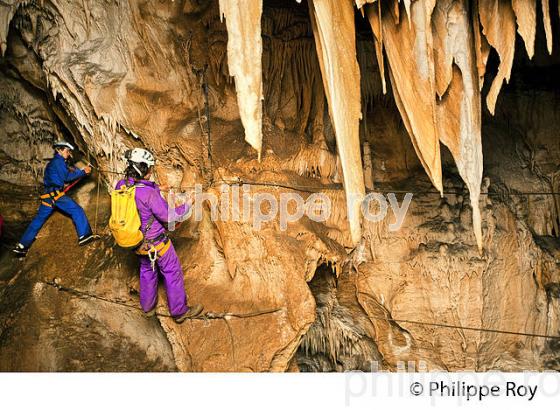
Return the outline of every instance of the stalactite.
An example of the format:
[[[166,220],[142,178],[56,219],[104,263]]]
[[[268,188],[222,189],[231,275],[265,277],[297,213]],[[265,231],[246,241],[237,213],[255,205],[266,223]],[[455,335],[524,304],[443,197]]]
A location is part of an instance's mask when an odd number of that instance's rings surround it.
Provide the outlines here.
[[[359,40],[357,43],[357,56],[360,69],[361,95],[363,108],[362,109],[363,113],[374,110],[374,104],[381,101],[386,90],[383,89],[383,85],[381,81],[379,81],[379,68],[372,57],[375,52],[375,48],[376,44],[369,39],[365,40]],[[364,119],[362,123],[363,131],[367,133],[367,126],[366,117],[364,114]]]
[[[486,70],[486,65],[490,50],[490,46],[485,38],[482,34],[480,25],[480,18],[478,8],[478,0],[473,0],[473,4],[471,10],[471,18],[474,37],[474,43],[479,85],[479,90],[482,90],[484,82],[484,77]]]
[[[360,90],[360,77],[359,68],[356,58],[356,50],[353,3],[349,0],[338,2],[331,0],[311,0],[309,4],[312,25],[331,118],[334,126],[338,150],[342,165],[348,210],[348,218],[352,240],[354,244],[358,243],[361,237],[360,216],[360,206],[365,193],[363,173],[360,154],[359,131],[359,121],[361,117]]]
[[[441,163],[438,133],[436,125],[436,110],[434,97],[436,91],[434,74],[432,36],[430,22],[435,0],[420,0],[413,3],[411,7],[411,16],[412,24],[403,23],[397,24],[391,16],[386,14],[382,16],[383,41],[387,56],[390,70],[391,83],[396,102],[419,158],[433,184],[438,190],[442,191]]]
[[[468,0],[440,0],[435,8],[433,21],[435,69],[440,99],[437,103],[437,123],[439,138],[451,151],[461,176],[467,185],[473,210],[473,226],[478,248],[482,250],[482,236],[479,199],[483,168],[481,134],[481,98],[478,85],[476,60],[468,12]]]
[[[318,116],[322,117],[323,113],[322,100],[324,95],[317,56],[313,42],[313,36],[308,16],[300,12],[285,8],[271,8],[265,10],[263,17],[263,63],[265,110],[272,122],[280,128],[289,130],[301,135],[305,132],[310,123],[315,121]]]
[[[552,48],[553,42],[552,35],[552,31],[550,15],[550,7],[549,0],[541,0],[542,11],[543,17],[543,23],[545,30],[546,40],[548,53],[552,55]]]
[[[409,27],[411,24],[411,0],[403,0],[405,9],[407,16]]]
[[[536,0],[512,0],[512,6],[515,14],[518,27],[518,31],[524,42],[527,53],[530,59],[534,56],[534,47],[536,31]]]
[[[510,77],[515,48],[515,17],[511,3],[500,0],[479,0],[479,12],[480,18],[483,28],[483,33],[491,46],[496,50],[500,58],[500,63],[497,76],[493,80],[492,84],[487,96],[486,101],[489,111],[494,115],[497,97],[504,81],[508,82]]]
[[[325,145],[317,144],[309,144],[302,149],[292,158],[286,162],[285,169],[293,170],[300,175],[311,178],[317,178],[327,182],[332,182],[341,173],[338,166],[337,156],[329,151]]]
[[[263,96],[262,73],[262,47],[261,28],[262,0],[220,0],[220,15],[225,17],[228,34],[228,63],[231,76],[235,77],[237,96],[241,120],[245,129],[245,139],[257,152],[260,161],[262,146],[262,102]]]
[[[381,28],[381,2],[377,1],[377,6],[371,7],[367,7],[366,10],[367,17],[370,23],[375,39],[375,51],[381,78],[383,94],[386,94],[385,67],[384,57],[383,52],[383,32]]]
[[[364,193],[364,166],[361,161],[358,123],[361,109],[372,104],[379,88],[373,76],[360,75],[355,55],[361,63],[376,54],[384,93],[386,88],[384,71],[387,66],[396,103],[420,160],[435,187],[442,191],[439,141],[448,146],[470,191],[477,242],[481,243],[477,206],[482,164],[480,144],[480,91],[491,46],[496,51],[501,63],[485,101],[493,114],[502,84],[509,80],[513,62],[516,29],[522,38],[529,58],[534,55],[537,12],[535,0],[474,0],[467,5],[465,0],[388,0],[383,2],[374,0],[315,0],[309,2],[312,30],[305,11],[275,6],[267,13],[261,0],[219,0],[220,14],[224,17],[228,34],[227,54],[230,74],[234,77],[240,114],[247,142],[262,154],[262,98],[266,98],[266,112],[275,126],[307,137],[301,150],[287,161],[286,168],[305,176],[333,180],[342,173],[348,202],[356,194],[346,212],[353,240],[359,238],[359,199]],[[4,52],[10,21],[19,6],[30,2],[29,37],[36,40],[27,44],[41,57],[49,89],[92,152],[102,153],[111,167],[117,166],[115,158],[127,145],[128,134],[143,141],[142,127],[134,127],[141,121],[128,115],[134,106],[123,105],[133,78],[90,78],[84,74],[92,70],[102,73],[99,55],[91,60],[96,64],[66,70],[51,51],[64,45],[63,54],[72,50],[71,40],[56,45],[57,38],[72,38],[79,44],[89,41],[95,20],[87,5],[68,6],[59,1],[42,3],[17,0],[6,0],[0,3],[0,51]],[[121,30],[120,23],[131,25],[122,29],[126,33],[138,31],[148,62],[158,72],[167,67],[156,56],[164,51],[152,32],[140,24],[140,9],[132,3],[118,1],[112,10],[118,13],[132,11],[133,19],[109,23],[101,34]],[[225,66],[224,47],[224,29],[213,38],[214,30],[209,30],[209,63],[218,83]],[[107,42],[105,53],[117,56],[114,66],[106,67],[108,72],[136,73],[135,61],[122,45]],[[354,7],[358,7],[370,23],[374,38],[365,48],[355,42]],[[325,91],[337,141],[340,160],[326,147],[325,134],[330,124],[323,124]],[[547,48],[550,53],[553,43],[549,0],[541,0],[541,11]],[[157,153],[166,150],[167,140],[154,139],[149,144]],[[166,82],[149,77],[157,86],[140,90],[151,95]],[[82,13],[80,24],[71,28],[73,12]],[[46,23],[56,25],[60,34],[46,30]],[[34,13],[48,8],[50,15],[39,18]],[[190,77],[183,85],[190,92],[192,84]],[[37,30],[44,32],[41,41],[37,37]],[[103,17],[111,21],[109,12]]]
[[[367,4],[376,2],[378,0],[355,0],[356,6],[359,9],[363,7],[363,6]]]
[[[330,273],[327,264],[324,263],[317,268],[310,285],[316,301],[316,319],[302,338],[299,348],[299,355],[298,360],[309,369],[322,371],[337,370],[340,366],[360,367],[369,365],[376,357],[376,351],[371,343],[370,334],[364,324],[369,322],[361,320],[360,315],[347,306],[341,304],[345,302],[343,295],[339,302],[339,290],[336,285],[335,276]]]
[[[321,354],[326,354],[333,364],[338,362],[341,357],[348,356],[350,357],[355,356],[367,357],[371,355],[371,347],[367,344],[367,340],[362,329],[350,319],[352,315],[337,305],[336,307],[318,309],[316,322],[309,329],[302,339],[300,347],[307,356],[311,356]]]
[[[394,1],[390,0],[388,1],[391,15],[393,16],[394,24],[399,24],[400,22],[400,17],[399,2],[398,0]]]
[[[4,56],[7,48],[7,40],[9,28],[10,23],[16,11],[19,6],[27,4],[27,1],[17,0],[5,0],[0,3],[0,57]]]
[[[488,50],[479,34],[471,25],[473,21],[477,23],[478,13],[472,14],[475,18],[471,20],[467,2],[459,0],[440,0],[436,1],[419,1],[412,4],[409,13],[411,22],[396,24],[394,17],[388,14],[381,16],[379,28],[377,22],[379,14],[372,6],[368,7],[367,14],[376,40],[382,37],[388,60],[390,76],[396,103],[420,159],[435,186],[442,191],[439,140],[449,148],[457,164],[460,174],[468,186],[473,210],[473,226],[477,244],[480,250],[482,246],[481,220],[478,202],[482,175],[482,167],[480,83],[484,73]]]

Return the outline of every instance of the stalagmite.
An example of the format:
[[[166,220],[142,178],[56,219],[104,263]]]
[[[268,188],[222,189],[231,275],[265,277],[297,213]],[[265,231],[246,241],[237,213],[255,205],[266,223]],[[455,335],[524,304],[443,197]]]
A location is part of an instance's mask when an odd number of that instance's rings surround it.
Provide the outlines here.
[[[235,82],[240,115],[245,131],[245,139],[257,152],[260,161],[262,146],[262,105],[263,93],[262,70],[262,47],[261,28],[262,0],[219,0],[221,18],[225,15],[228,34],[228,42],[227,46],[229,71],[231,76],[235,77]]]
[[[479,198],[483,168],[481,136],[481,99],[478,83],[478,75],[473,38],[469,21],[467,0],[439,0],[434,10],[433,22],[435,61],[435,70],[438,87],[438,94],[441,99],[437,104],[437,123],[440,140],[449,148],[454,158],[461,176],[469,189],[471,204],[473,211],[473,226],[478,248],[482,250],[482,237]]]
[[[436,88],[434,72],[432,36],[431,29],[431,15],[436,0],[419,0],[412,3],[410,12],[411,22],[410,26],[407,22],[397,23],[394,18],[386,13],[382,16],[382,37],[388,60],[392,86],[396,102],[420,160],[435,187],[442,193],[441,163],[438,130],[436,124],[436,113],[435,98]]]
[[[359,121],[361,117],[360,90],[360,74],[356,56],[354,17],[353,4],[351,0],[336,1],[332,0],[311,0],[309,4],[312,26],[331,118],[334,126],[338,150],[342,165],[344,184],[348,208],[348,217],[353,244],[358,243],[361,237],[360,216],[360,209],[362,200],[365,194],[364,181],[360,152],[359,131]]]
[[[483,33],[491,46],[496,50],[500,58],[500,63],[497,76],[493,80],[492,84],[487,96],[486,101],[489,111],[494,115],[495,109],[496,101],[504,80],[508,82],[510,77],[515,48],[515,16],[510,2],[498,0],[488,0],[484,1],[479,1],[479,12],[480,18],[483,28]]]
[[[528,55],[530,59],[534,56],[534,47],[536,31],[536,0],[512,0],[512,6],[515,13],[519,35],[523,38]]]
[[[363,142],[363,153],[364,173],[365,187],[369,190],[374,190],[373,168],[370,144],[367,142]]]

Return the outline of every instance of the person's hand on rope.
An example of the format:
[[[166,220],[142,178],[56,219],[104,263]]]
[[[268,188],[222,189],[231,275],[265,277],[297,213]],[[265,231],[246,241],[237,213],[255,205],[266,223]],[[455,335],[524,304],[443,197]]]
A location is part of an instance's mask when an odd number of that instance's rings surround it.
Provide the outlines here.
[[[188,192],[183,192],[185,193],[178,193],[173,196],[174,205],[175,207],[179,207],[186,204],[186,205],[191,206],[192,202],[192,194]]]
[[[86,174],[86,175],[90,175],[92,171],[92,167],[90,165],[86,165],[83,169]]]

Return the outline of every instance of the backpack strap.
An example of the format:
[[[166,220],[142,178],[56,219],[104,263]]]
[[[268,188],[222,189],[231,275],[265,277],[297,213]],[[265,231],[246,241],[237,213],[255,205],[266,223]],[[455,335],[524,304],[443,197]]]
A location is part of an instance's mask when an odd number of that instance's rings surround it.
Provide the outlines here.
[[[151,228],[155,220],[155,215],[152,214],[149,219],[143,232],[145,238],[148,232]],[[149,205],[151,202],[152,196],[154,195],[155,189],[152,188],[147,201]],[[136,184],[136,186],[149,187],[143,184]]]
[[[155,220],[155,219],[154,215],[151,215],[147,223],[145,228],[142,232],[144,236],[145,238],[146,236],[146,235],[151,228]]]
[[[148,221],[144,230],[141,230],[143,234],[144,239],[151,228],[155,220],[155,216],[152,214],[148,220]],[[140,182],[135,181],[132,186],[139,187],[145,187],[152,188],[148,198],[148,202],[150,202],[153,194],[156,189],[152,187],[146,185]],[[167,234],[167,232],[164,233]]]

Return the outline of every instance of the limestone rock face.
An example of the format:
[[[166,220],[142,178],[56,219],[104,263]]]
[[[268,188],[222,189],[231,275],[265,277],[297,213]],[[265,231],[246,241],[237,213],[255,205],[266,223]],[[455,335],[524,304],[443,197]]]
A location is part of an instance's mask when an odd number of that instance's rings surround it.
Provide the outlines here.
[[[428,370],[560,369],[558,340],[538,336],[560,336],[559,302],[560,220],[559,178],[558,99],[558,18],[556,1],[487,0],[341,1],[248,0],[116,1],[89,0],[43,1],[0,1],[0,210],[8,229],[0,253],[0,371],[328,371],[398,369],[406,362]],[[198,218],[187,221],[171,234],[183,266],[189,302],[204,304],[208,316],[178,325],[170,318],[161,286],[156,317],[144,318],[139,306],[136,256],[115,246],[107,228],[110,206],[107,192],[121,176],[124,150],[139,146],[152,150],[157,159],[155,180],[167,190],[192,192],[196,183],[221,203],[232,198],[234,186],[246,184],[251,211],[272,212],[271,202],[296,194],[309,203],[317,193],[329,199],[330,212],[323,222],[307,215],[285,224],[278,214],[255,226],[254,220],[233,217],[228,206],[201,205]],[[7,253],[36,211],[43,168],[57,139],[70,139],[99,170],[72,192],[103,238],[85,249],[77,246],[71,221],[56,213],[46,224],[25,260],[15,260]],[[385,218],[376,222],[363,217],[362,199],[370,192],[395,193],[400,206],[407,191],[414,194],[401,226],[396,230],[390,205]],[[289,216],[297,211],[294,200],[286,205]],[[374,200],[369,211],[380,212]]]

